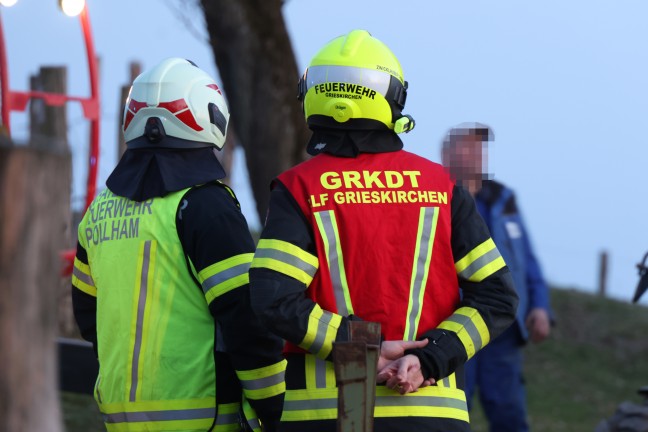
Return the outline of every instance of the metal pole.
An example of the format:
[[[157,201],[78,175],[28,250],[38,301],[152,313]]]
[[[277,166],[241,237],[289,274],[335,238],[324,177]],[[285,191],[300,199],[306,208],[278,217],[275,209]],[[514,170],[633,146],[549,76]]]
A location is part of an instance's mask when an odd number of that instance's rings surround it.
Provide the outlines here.
[[[84,115],[91,120],[90,137],[89,164],[86,193],[85,210],[89,207],[96,194],[96,186],[99,152],[99,140],[100,134],[99,111],[100,101],[98,75],[98,64],[93,41],[87,3],[80,15],[80,19],[86,48],[91,91],[90,101],[84,107]]]
[[[361,321],[349,321],[349,338],[347,342],[333,343],[333,355],[335,372],[338,389],[338,409],[337,432],[372,432],[376,390],[376,376],[379,353],[380,335],[380,323]]]

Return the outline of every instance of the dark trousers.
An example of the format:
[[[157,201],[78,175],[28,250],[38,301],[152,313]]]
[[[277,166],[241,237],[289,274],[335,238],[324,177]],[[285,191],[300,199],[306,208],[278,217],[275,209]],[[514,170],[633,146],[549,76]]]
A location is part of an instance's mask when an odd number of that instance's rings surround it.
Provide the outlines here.
[[[528,432],[529,428],[527,423],[526,402],[523,374],[523,366],[522,341],[517,328],[514,324],[466,363],[466,396],[470,410],[472,397],[476,389],[489,423],[491,432]]]
[[[393,418],[374,418],[374,432],[470,432],[470,425],[465,422],[456,420],[431,418],[413,417],[397,417]],[[282,422],[279,428],[279,432],[336,432],[336,420],[319,420],[317,421],[289,422]]]

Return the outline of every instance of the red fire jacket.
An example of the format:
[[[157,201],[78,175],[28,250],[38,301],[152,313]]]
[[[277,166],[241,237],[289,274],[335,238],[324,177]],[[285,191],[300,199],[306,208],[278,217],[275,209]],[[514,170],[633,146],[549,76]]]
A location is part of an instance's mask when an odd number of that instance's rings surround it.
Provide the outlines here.
[[[447,425],[468,422],[468,416],[463,393],[462,365],[513,321],[517,300],[508,271],[468,193],[453,183],[441,166],[413,154],[401,150],[382,153],[360,153],[355,159],[321,154],[281,174],[274,183],[267,220],[250,269],[251,299],[257,315],[273,331],[288,341],[287,393],[282,422],[329,421],[335,418],[335,381],[330,360],[333,342],[346,340],[349,320],[359,319],[380,322],[385,340],[411,340],[428,338],[433,342],[414,352],[420,358],[424,376],[437,379],[438,385],[395,400],[389,389],[378,387],[375,418],[404,417],[442,419],[441,430],[464,430]]]
[[[454,185],[442,167],[410,153],[402,151],[397,153],[363,154],[354,159],[340,158],[325,154],[284,173],[278,179],[295,199],[307,221],[313,228],[319,270],[308,287],[307,295],[324,309],[344,316],[356,315],[365,320],[380,322],[386,340],[414,340],[425,331],[434,328],[454,311],[459,299],[459,290],[447,288],[457,286],[457,278],[450,244],[451,228],[450,204]]]

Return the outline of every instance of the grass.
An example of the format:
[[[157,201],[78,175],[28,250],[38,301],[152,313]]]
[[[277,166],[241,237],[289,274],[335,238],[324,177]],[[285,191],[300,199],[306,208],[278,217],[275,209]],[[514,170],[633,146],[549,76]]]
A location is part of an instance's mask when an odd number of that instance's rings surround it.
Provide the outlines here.
[[[95,401],[92,396],[70,393],[61,393],[61,403],[65,428],[64,430],[68,432],[105,432],[105,428]]]
[[[645,336],[648,325],[648,308],[598,297],[577,291],[553,289],[552,294],[552,306],[557,320],[549,340],[541,344],[528,346],[525,350],[525,373],[530,427],[533,432],[592,432],[600,421],[611,416],[620,402],[627,400],[639,403],[641,399],[637,392],[638,387],[648,384],[648,340]],[[104,430],[96,405],[91,397],[66,393],[61,396],[67,432],[91,432]],[[474,432],[487,432],[488,428],[477,402],[472,413],[472,428]]]
[[[525,372],[530,427],[533,432],[591,432],[602,419],[611,417],[618,404],[626,399],[639,404],[642,398],[636,393],[639,386],[648,385],[648,340],[645,335],[648,324],[648,308],[598,297],[589,294],[568,290],[552,290],[552,306],[557,320],[550,339],[541,344],[528,346],[525,350]],[[484,432],[488,430],[480,408],[476,406],[473,415],[472,426],[474,432]]]

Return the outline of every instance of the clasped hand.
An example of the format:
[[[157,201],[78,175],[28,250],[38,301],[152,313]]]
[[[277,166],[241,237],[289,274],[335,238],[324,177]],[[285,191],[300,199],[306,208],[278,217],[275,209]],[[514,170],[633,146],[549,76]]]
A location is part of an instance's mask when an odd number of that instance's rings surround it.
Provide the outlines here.
[[[397,391],[401,394],[404,394],[417,391],[420,387],[424,387],[435,383],[434,379],[426,380],[423,376],[420,361],[418,357],[414,355],[404,355],[405,350],[417,348],[421,348],[427,345],[429,340],[425,339],[421,341],[385,341],[381,344],[380,355],[378,365],[377,383],[384,383],[387,387]]]

